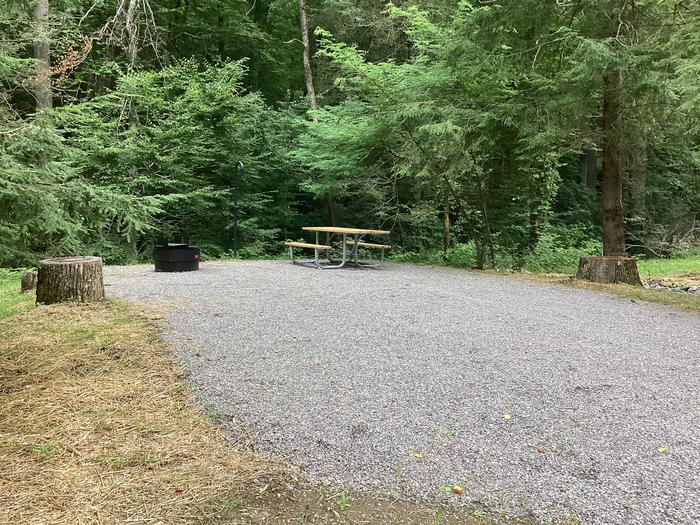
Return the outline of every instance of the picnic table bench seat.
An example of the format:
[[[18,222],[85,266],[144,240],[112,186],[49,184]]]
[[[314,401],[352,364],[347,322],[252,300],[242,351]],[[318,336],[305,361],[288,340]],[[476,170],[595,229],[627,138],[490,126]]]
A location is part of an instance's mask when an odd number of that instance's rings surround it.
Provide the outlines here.
[[[330,250],[332,246],[326,245],[317,244],[298,242],[285,242],[286,247],[299,248],[304,248],[318,250]]]
[[[358,241],[357,246],[361,248],[387,250],[391,249],[390,245],[377,244],[373,243],[359,242]],[[348,246],[355,246],[355,242],[351,240],[347,240],[346,242]]]

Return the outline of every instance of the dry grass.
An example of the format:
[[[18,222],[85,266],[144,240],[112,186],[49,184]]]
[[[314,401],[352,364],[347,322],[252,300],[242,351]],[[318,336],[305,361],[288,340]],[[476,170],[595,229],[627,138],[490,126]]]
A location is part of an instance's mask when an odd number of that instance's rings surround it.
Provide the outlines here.
[[[108,303],[90,307],[74,305],[43,307],[0,321],[0,523],[66,524],[157,523],[168,524],[221,521],[242,504],[251,487],[273,477],[284,478],[286,474],[276,464],[245,449],[232,447],[207,419],[190,407],[187,390],[158,336],[152,320],[125,304]]]
[[[673,287],[684,286],[691,286],[700,287],[700,272],[689,272],[687,273],[674,274],[666,276],[661,276],[647,280],[649,280],[661,283],[667,286]]]
[[[662,290],[654,290],[621,284],[600,284],[577,279],[569,275],[553,274],[510,273],[505,275],[516,279],[569,286],[575,288],[607,293],[628,298],[633,301],[640,301],[657,303],[695,313],[700,313],[700,297],[686,294]]]

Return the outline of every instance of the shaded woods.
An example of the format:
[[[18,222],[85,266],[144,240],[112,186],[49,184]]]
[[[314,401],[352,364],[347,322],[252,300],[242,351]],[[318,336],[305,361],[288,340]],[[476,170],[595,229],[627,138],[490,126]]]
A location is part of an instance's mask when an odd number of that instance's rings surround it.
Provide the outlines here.
[[[496,2],[372,2],[361,0],[154,1],[117,0],[100,3],[48,0],[27,3],[0,1],[0,265],[33,265],[41,257],[81,252],[116,264],[149,258],[154,239],[162,235],[183,236],[201,245],[206,256],[217,257],[231,253],[231,180],[238,160],[247,166],[241,189],[241,232],[244,257],[279,254],[281,240],[302,238],[300,226],[315,223],[391,228],[392,243],[408,254],[443,252],[469,266],[519,268],[531,261],[559,255],[635,254],[665,256],[697,245],[700,204],[700,4],[696,1],[593,0]]]

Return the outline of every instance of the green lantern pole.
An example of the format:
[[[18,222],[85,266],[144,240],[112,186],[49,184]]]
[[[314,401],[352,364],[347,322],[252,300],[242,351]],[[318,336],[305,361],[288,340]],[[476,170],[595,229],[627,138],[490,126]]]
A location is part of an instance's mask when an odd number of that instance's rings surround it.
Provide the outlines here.
[[[234,258],[237,258],[238,252],[238,224],[239,208],[237,203],[239,191],[239,181],[245,175],[244,163],[238,161],[234,175],[233,186],[233,254]]]

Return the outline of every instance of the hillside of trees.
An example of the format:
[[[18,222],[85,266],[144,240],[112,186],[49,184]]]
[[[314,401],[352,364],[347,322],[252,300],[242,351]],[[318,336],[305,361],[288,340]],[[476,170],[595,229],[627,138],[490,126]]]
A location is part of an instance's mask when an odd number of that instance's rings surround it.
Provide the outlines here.
[[[0,0],[0,266],[31,266],[43,257],[68,254],[99,255],[113,265],[150,259],[156,237],[186,237],[211,258],[231,254],[231,187],[237,162],[247,168],[240,190],[242,256],[253,257],[280,254],[282,240],[302,238],[301,226],[331,224],[389,229],[398,252],[459,251],[471,267],[517,267],[541,253],[667,256],[698,245],[700,229],[700,0],[448,0],[380,2],[367,0]]]

